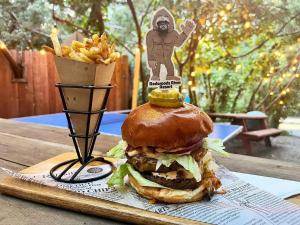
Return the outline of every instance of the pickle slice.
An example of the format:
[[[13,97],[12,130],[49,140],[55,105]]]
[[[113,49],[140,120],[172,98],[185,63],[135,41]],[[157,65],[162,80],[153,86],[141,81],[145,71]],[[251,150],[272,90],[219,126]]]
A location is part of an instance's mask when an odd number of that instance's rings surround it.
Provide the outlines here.
[[[150,103],[151,104],[163,107],[179,107],[183,106],[183,97],[180,92],[176,89],[172,89],[166,90],[155,89],[148,94],[148,98]]]

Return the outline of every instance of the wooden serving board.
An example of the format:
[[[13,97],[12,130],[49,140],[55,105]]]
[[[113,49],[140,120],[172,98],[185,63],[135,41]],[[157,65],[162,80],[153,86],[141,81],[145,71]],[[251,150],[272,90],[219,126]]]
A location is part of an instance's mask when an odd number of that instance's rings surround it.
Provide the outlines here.
[[[44,204],[67,209],[101,217],[137,224],[170,225],[187,224],[196,225],[208,224],[206,223],[198,222],[186,219],[169,216],[148,211],[120,204],[83,195],[57,188],[42,185],[35,183],[28,182],[7,176],[0,181],[0,192],[9,195],[28,200]],[[40,163],[25,169],[19,172],[27,174],[42,173],[51,169],[52,167],[60,162],[77,157],[74,153],[68,152],[49,159]]]

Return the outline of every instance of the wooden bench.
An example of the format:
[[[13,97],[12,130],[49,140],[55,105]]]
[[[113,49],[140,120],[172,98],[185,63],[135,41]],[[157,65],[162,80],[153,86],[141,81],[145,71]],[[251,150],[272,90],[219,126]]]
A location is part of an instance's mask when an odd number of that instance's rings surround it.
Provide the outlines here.
[[[267,123],[267,118],[269,118],[265,115],[251,115],[243,113],[236,114],[230,113],[209,113],[209,116],[215,121],[216,118],[220,118],[229,119],[231,120],[231,124],[240,125],[244,126],[243,127],[243,132],[237,136],[237,137],[243,141],[245,149],[246,154],[250,155],[252,154],[250,141],[259,141],[264,139],[266,146],[271,147],[271,142],[270,137],[274,137],[279,135],[283,132],[281,130],[273,128],[268,128]],[[250,120],[254,120],[258,121],[259,125],[255,130],[250,130],[247,122]]]
[[[282,131],[278,129],[273,128],[269,128],[269,129],[258,130],[246,132],[243,133],[244,136],[249,136],[250,138],[257,139],[261,139],[267,137],[273,136],[277,136],[281,134]]]
[[[249,154],[251,154],[251,149],[250,140],[253,141],[259,141],[263,139],[264,139],[265,143],[265,144],[267,147],[271,147],[272,146],[271,142],[270,137],[274,137],[280,135],[282,132],[283,131],[278,129],[272,128],[269,128],[265,129],[252,131],[244,132],[241,135],[242,140],[243,140],[246,151]]]

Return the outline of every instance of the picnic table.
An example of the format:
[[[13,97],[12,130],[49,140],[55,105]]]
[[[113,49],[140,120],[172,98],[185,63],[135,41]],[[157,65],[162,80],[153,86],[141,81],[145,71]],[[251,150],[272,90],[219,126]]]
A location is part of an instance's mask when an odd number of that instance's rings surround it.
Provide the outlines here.
[[[252,151],[251,148],[250,141],[257,141],[264,140],[267,147],[271,147],[271,141],[270,137],[274,137],[280,135],[282,131],[278,129],[272,128],[268,128],[267,121],[268,117],[264,114],[254,114],[254,115],[243,113],[209,113],[209,115],[214,121],[218,118],[227,119],[231,120],[231,124],[235,125],[239,125],[243,126],[243,131],[237,137],[243,141],[245,150],[246,150],[246,154],[251,155]]]
[[[17,171],[36,164],[42,161],[62,153],[73,151],[74,147],[72,141],[68,135],[69,131],[64,128],[54,127],[36,124],[23,123],[13,120],[0,119],[0,166]],[[0,217],[0,224],[16,224],[20,225],[31,224],[70,224],[74,225],[79,224],[122,224],[122,223],[77,213],[26,201],[4,195],[0,195],[0,202],[1,206]],[[214,154],[217,162],[223,165],[232,171],[286,179],[300,181],[300,173],[295,173],[300,170],[300,165],[292,163],[235,154],[231,154],[231,158],[224,158]],[[97,140],[95,146],[95,150],[103,153],[116,144],[121,138],[116,136],[101,134]],[[288,199],[290,201],[300,205],[300,196]],[[0,179],[5,175],[0,172]]]

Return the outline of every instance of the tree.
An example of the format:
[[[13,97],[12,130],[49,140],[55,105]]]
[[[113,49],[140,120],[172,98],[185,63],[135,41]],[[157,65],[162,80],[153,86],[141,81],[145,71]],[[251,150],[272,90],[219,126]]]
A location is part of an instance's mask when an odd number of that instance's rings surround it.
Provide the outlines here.
[[[143,24],[145,17],[149,17],[150,12],[154,10],[153,6],[155,6],[155,3],[158,3],[153,0],[149,1],[149,2],[144,12],[141,17],[140,21],[138,20],[136,11],[134,6],[131,0],[127,0],[127,3],[131,13],[135,25],[137,37],[137,48],[138,46],[140,52],[143,53],[144,52],[143,39],[143,35],[141,27],[143,26]],[[142,83],[142,102],[146,102],[148,82],[150,76],[151,75],[145,71],[147,71],[145,63],[145,61],[140,60],[141,65],[140,66],[140,75]],[[141,56],[142,58],[142,54],[141,53]]]
[[[105,30],[105,24],[107,11],[109,4],[113,1],[109,0],[105,0],[101,1],[97,0],[89,0],[85,1],[75,0],[49,0],[53,5],[54,9],[52,12],[52,18],[57,22],[67,27],[71,27],[73,29],[80,30],[84,33],[88,35],[88,34],[97,33],[102,34]],[[61,15],[57,14],[61,12]]]
[[[109,11],[109,24],[108,29],[118,43],[124,48],[125,52],[131,54],[129,55],[134,56],[136,47],[138,48],[141,54],[140,76],[140,80],[142,84],[141,93],[141,99],[140,103],[147,102],[147,87],[150,74],[146,66],[144,36],[146,32],[150,27],[150,22],[152,13],[158,6],[160,1],[156,0],[140,1],[135,1],[127,0],[125,4],[117,2],[112,5],[113,10]],[[133,61],[133,57],[131,57],[131,61]]]
[[[289,112],[295,112],[299,107],[299,94],[296,89],[299,85],[299,78],[298,68],[300,59],[297,50],[299,50],[300,20],[300,6],[292,2],[283,1],[276,4],[272,1],[206,1],[200,2],[170,1],[169,6],[173,11],[175,18],[182,18],[182,14],[192,14],[194,21],[198,24],[196,30],[185,47],[177,52],[175,56],[179,73],[185,81],[183,92],[187,89],[192,103],[212,112],[245,112],[253,110],[265,111],[270,115],[274,126],[278,125],[279,118],[287,116]]]
[[[31,48],[35,48],[39,47],[43,44],[49,44],[50,40],[48,35],[51,25],[48,20],[51,16],[51,6],[48,2],[42,1],[31,1],[17,0],[13,1],[9,0],[2,0],[0,6],[0,39],[10,48],[22,49]]]
[[[87,35],[94,33],[98,33],[102,34],[105,30],[105,24],[107,9],[111,1],[107,0],[102,1],[96,0],[83,1],[75,0],[69,0],[65,1],[61,0],[48,0],[50,1],[34,0],[29,1],[21,0],[14,1],[10,0],[1,1],[0,8],[0,14],[3,15],[0,19],[1,40],[5,42],[9,48],[16,48],[21,49],[30,48],[39,48],[44,44],[51,45],[49,34],[54,25],[58,24],[60,29],[60,37],[63,38],[67,35],[77,30],[78,30]]]

